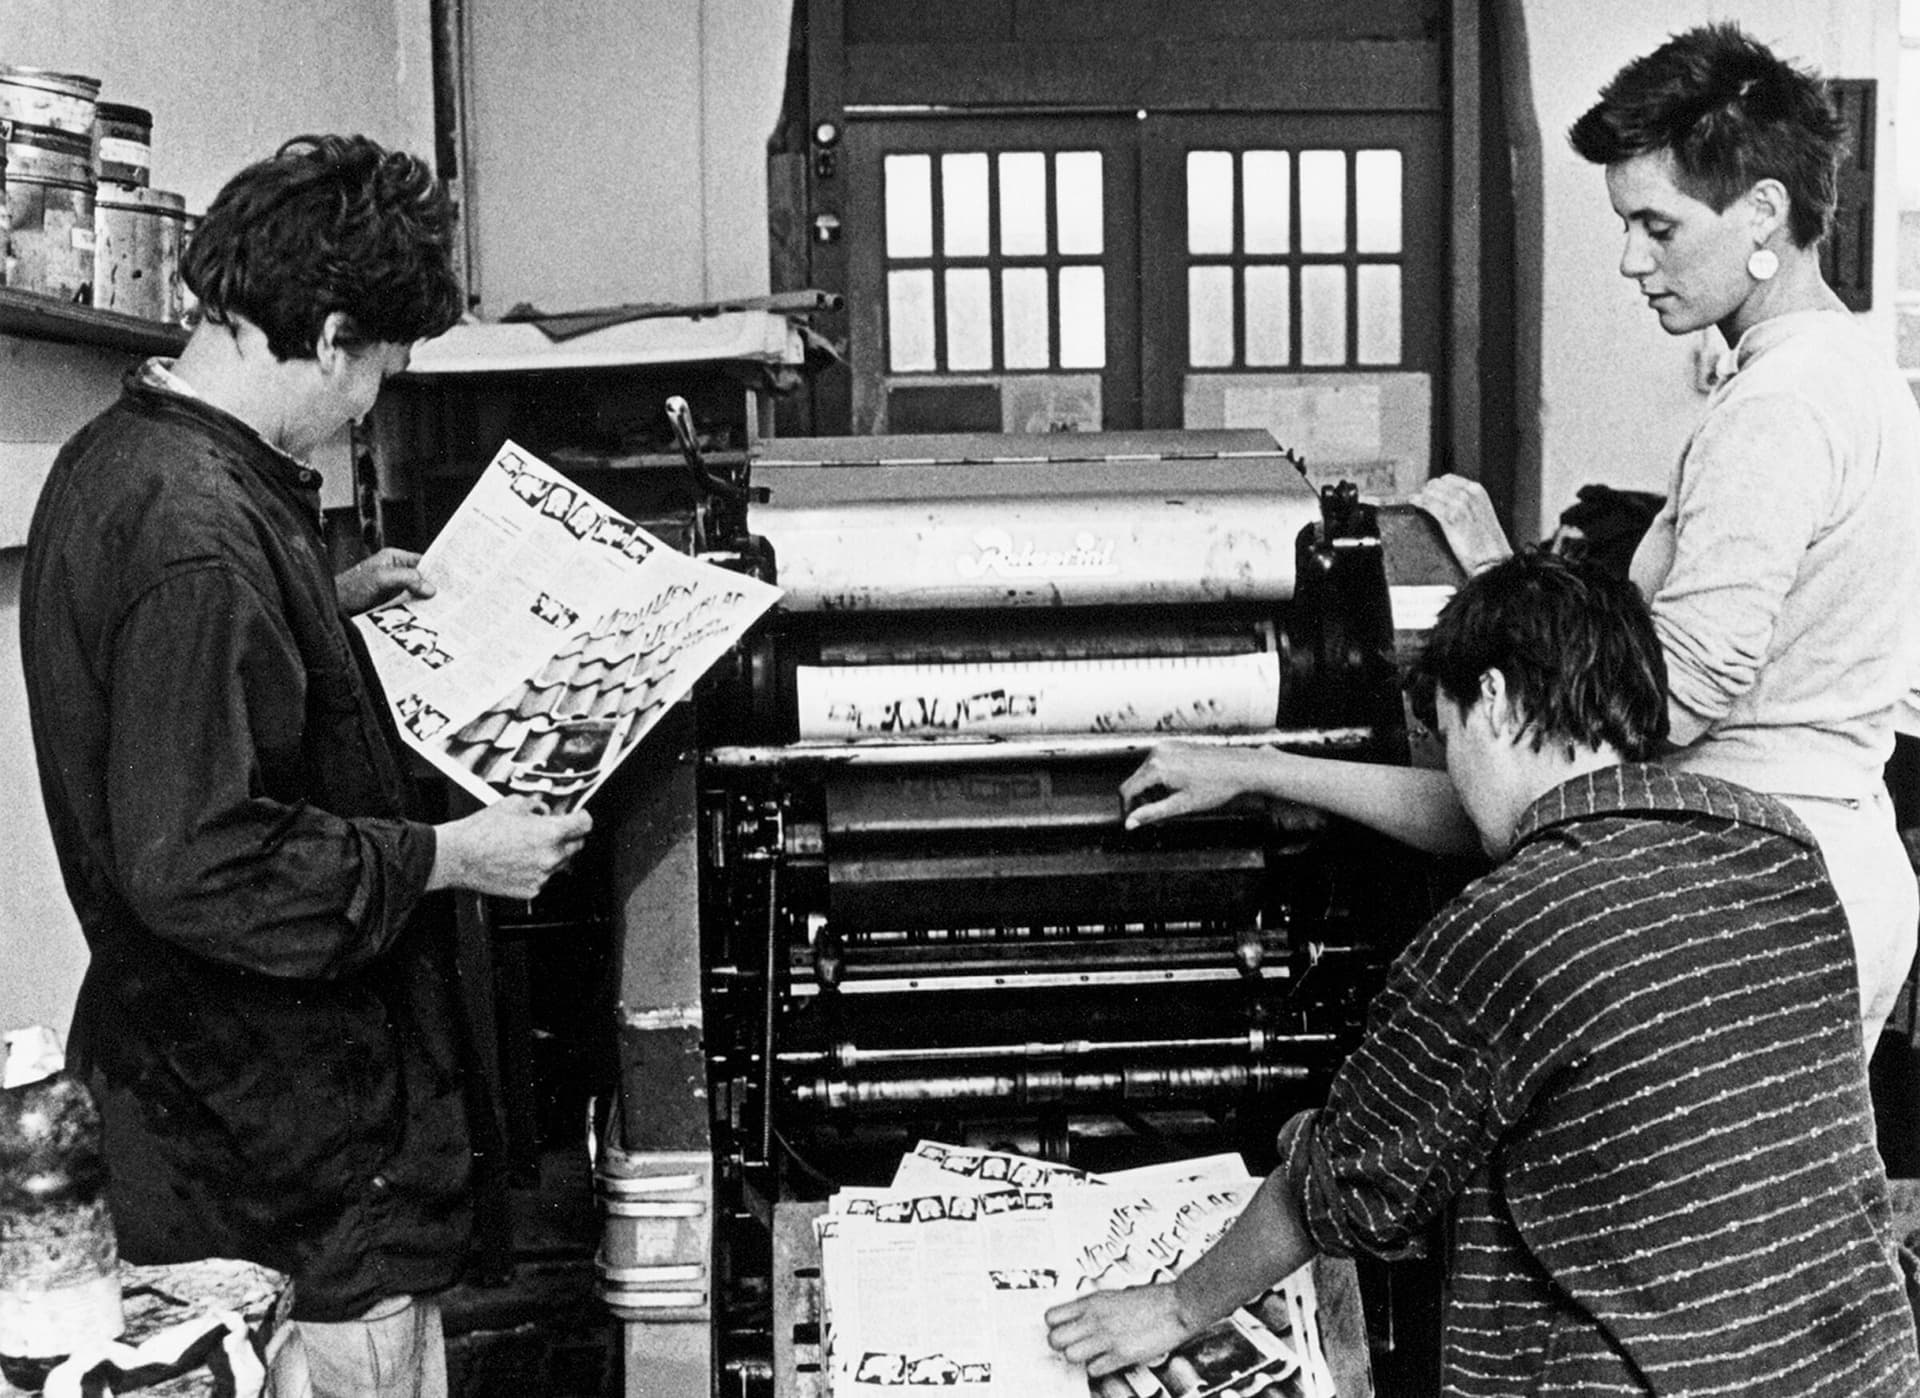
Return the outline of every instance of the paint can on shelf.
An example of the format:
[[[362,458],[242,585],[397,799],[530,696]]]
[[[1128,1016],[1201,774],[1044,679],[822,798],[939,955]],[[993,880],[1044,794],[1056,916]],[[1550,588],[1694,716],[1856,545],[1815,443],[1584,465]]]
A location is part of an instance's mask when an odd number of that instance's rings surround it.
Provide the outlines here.
[[[0,64],[0,120],[64,131],[92,139],[100,82],[97,78],[16,65]]]
[[[96,186],[92,305],[155,321],[176,322],[180,316],[179,267],[186,213],[184,197],[168,191],[103,182]]]
[[[95,177],[102,183],[144,187],[150,185],[152,114],[144,108],[124,104],[102,102],[97,105],[94,131]]]
[[[7,130],[5,196],[8,235],[3,279],[6,286],[83,304],[91,299],[95,232],[91,134],[13,122]]]

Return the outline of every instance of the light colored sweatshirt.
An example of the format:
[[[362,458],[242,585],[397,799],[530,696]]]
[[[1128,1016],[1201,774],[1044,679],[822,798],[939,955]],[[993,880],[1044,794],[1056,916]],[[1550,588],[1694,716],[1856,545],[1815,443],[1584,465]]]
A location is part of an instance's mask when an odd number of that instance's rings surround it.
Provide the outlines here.
[[[1920,408],[1885,350],[1841,310],[1777,316],[1750,329],[1735,348],[1736,371],[1713,390],[1705,415],[1672,473],[1668,498],[1635,554],[1631,574],[1651,603],[1670,673],[1672,740],[1685,748],[1668,762],[1775,794],[1856,797],[1878,789],[1898,707],[1920,669]]]

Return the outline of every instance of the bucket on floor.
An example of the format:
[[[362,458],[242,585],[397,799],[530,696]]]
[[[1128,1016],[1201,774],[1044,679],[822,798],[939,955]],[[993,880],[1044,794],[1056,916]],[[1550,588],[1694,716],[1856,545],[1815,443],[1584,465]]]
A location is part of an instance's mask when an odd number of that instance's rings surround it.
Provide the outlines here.
[[[56,129],[83,136],[91,143],[101,82],[97,78],[16,65],[0,64],[0,120]]]
[[[179,261],[186,215],[184,198],[175,192],[103,182],[96,186],[92,305],[151,320],[173,322],[179,318]]]
[[[94,133],[95,172],[99,182],[141,187],[150,186],[152,114],[144,108],[123,104],[102,102],[97,105]]]

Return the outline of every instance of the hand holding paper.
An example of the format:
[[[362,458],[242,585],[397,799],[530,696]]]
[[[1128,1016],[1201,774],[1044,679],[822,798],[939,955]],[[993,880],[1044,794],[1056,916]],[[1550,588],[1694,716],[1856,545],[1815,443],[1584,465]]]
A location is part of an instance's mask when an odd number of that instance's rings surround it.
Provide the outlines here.
[[[492,896],[528,899],[536,896],[549,878],[579,850],[592,826],[591,817],[582,811],[552,816],[534,799],[515,795],[463,818],[436,827],[436,857],[427,888],[458,887]]]
[[[1070,1361],[1085,1366],[1090,1376],[1097,1377],[1136,1364],[1156,1361],[1198,1329],[1180,1318],[1174,1288],[1169,1282],[1146,1286],[1093,1292],[1049,1309],[1045,1315],[1050,1346]]]
[[[435,589],[419,570],[421,555],[409,551],[390,547],[382,549],[335,576],[335,587],[341,610],[350,616],[355,616],[404,594],[424,598],[432,596]]]

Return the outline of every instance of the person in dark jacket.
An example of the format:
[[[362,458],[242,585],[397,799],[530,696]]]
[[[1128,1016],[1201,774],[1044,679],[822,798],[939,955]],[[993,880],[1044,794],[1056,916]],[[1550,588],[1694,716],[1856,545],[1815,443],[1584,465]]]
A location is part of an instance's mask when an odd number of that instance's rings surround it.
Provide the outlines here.
[[[395,731],[349,613],[424,584],[414,554],[388,549],[335,581],[320,532],[319,477],[302,459],[372,407],[384,378],[405,368],[412,343],[445,330],[460,313],[450,203],[423,162],[360,137],[301,137],[233,177],[211,205],[183,259],[203,316],[176,362],[151,361],[129,375],[120,398],[64,445],[40,497],[29,533],[21,605],[23,667],[44,802],[63,877],[90,949],[69,1048],[102,1107],[112,1209],[123,1255],[136,1264],[238,1256],[293,1277],[292,1335],[275,1360],[276,1391],[353,1394],[445,1392],[436,1294],[459,1278],[470,1236],[469,1153],[445,920],[415,916],[426,894],[446,886],[526,899],[582,844],[591,822],[513,798],[437,826],[416,819]]]

